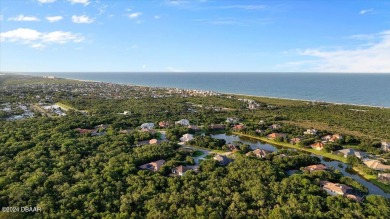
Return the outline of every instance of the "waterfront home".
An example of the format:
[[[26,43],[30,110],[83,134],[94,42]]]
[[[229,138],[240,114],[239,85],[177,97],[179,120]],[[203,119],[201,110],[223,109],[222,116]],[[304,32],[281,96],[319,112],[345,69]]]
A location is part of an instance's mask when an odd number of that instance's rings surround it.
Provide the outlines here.
[[[381,163],[381,162],[377,160],[372,160],[370,159],[363,162],[363,163],[370,168],[376,170],[382,171],[386,170],[390,170],[390,165],[385,165]]]
[[[290,144],[296,145],[294,144],[299,144],[301,140],[302,139],[298,137],[294,137],[296,138],[293,138],[289,140]]]
[[[315,143],[311,145],[310,145],[313,149],[318,150],[322,150],[324,148],[325,144],[321,142],[317,142]]]
[[[172,169],[172,174],[174,175],[183,176],[186,171],[191,170],[182,165],[179,166]]]
[[[228,165],[231,161],[230,159],[223,155],[216,155],[214,158],[214,160],[216,160],[223,166],[224,166]]]
[[[140,169],[145,170],[153,171],[155,172],[160,170],[161,166],[165,164],[165,160],[158,160],[153,162],[152,162],[139,166]]]
[[[390,173],[379,173],[378,176],[378,180],[385,182],[390,182]]]
[[[160,120],[159,125],[161,128],[165,128],[169,126],[169,122],[165,121],[161,121]]]
[[[181,120],[175,122],[175,124],[183,126],[189,126],[190,124],[189,120],[185,119],[181,119]]]
[[[258,158],[265,158],[266,156],[267,155],[271,153],[271,152],[264,150],[260,149],[256,149],[256,150],[248,152],[247,154],[246,152],[246,156],[249,156],[254,155]]]
[[[353,155],[359,158],[359,159],[363,159],[363,158],[367,157],[367,154],[363,152],[357,151],[356,151],[353,149],[344,149],[337,151],[343,155],[343,157],[348,158],[346,157],[351,156]]]
[[[237,124],[239,125],[235,125],[233,128],[233,130],[237,131],[241,130],[245,128],[245,125],[241,124]]]
[[[150,130],[154,128],[154,123],[144,123],[139,127],[142,129],[146,129]]]
[[[277,130],[281,128],[281,125],[277,124],[274,124],[269,127],[269,128],[273,130]]]
[[[332,136],[330,140],[329,138],[329,142],[333,142],[333,143],[339,140],[343,139],[343,136],[339,134],[335,134],[333,135]]]
[[[358,196],[353,194],[353,189],[350,187],[346,185],[337,183],[333,183],[328,181],[320,181],[320,185],[322,189],[328,193],[328,194],[333,196],[337,195],[341,195],[348,198],[352,199],[356,201],[361,201],[362,198]]]
[[[325,141],[323,142],[328,142],[333,136],[334,135],[328,135],[321,137],[321,140]]]
[[[317,130],[315,129],[306,129],[308,130],[304,131],[304,135],[316,135],[317,134]]]
[[[382,141],[381,144],[381,149],[386,152],[389,152],[390,150],[390,142],[388,142]]]
[[[283,133],[272,133],[266,136],[268,137],[266,138],[271,139],[275,139],[279,137],[280,138],[286,138],[287,136],[287,134]]]
[[[312,165],[304,167],[304,170],[306,170],[310,172],[316,171],[319,170],[326,170],[327,168],[325,165],[321,164],[315,164],[317,165]]]
[[[191,134],[184,134],[180,139],[180,141],[185,142],[187,142],[194,139],[193,135]]]

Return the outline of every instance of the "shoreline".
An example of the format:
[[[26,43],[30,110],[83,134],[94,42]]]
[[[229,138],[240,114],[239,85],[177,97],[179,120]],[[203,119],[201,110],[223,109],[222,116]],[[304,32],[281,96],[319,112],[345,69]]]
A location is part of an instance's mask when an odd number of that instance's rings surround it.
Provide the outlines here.
[[[202,90],[205,91],[210,91],[221,94],[226,95],[233,95],[238,96],[251,97],[266,98],[276,100],[297,101],[309,103],[315,102],[316,103],[323,103],[337,105],[351,106],[360,107],[379,108],[380,109],[390,109],[390,106],[381,106],[373,105],[359,104],[349,103],[337,102],[333,102],[314,100],[303,99],[291,98],[280,97],[268,96],[253,95],[249,94],[235,93],[228,93],[211,90]],[[159,87],[154,86],[142,85],[138,84],[124,83],[114,82],[110,82],[91,80],[72,78],[64,77],[60,77],[54,76],[58,79],[74,80],[77,81],[82,82],[103,83],[115,84],[128,85],[147,88],[158,88],[173,89],[194,90],[199,90],[197,89],[191,89],[185,88],[171,87],[157,86]],[[2,74],[5,75],[24,75],[36,77],[44,77],[44,76],[28,74],[24,73],[25,74],[19,73],[13,73],[11,74]]]

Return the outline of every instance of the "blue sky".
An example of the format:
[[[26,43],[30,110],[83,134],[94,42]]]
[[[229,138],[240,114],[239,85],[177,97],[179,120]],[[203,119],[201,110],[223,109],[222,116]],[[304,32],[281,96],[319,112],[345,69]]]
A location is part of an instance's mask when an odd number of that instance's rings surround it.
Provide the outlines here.
[[[1,42],[0,53],[0,71],[45,72],[119,71],[140,72],[234,72],[379,72],[390,73],[390,1],[372,0],[293,0],[287,1],[209,0],[54,0],[0,0],[0,21]]]

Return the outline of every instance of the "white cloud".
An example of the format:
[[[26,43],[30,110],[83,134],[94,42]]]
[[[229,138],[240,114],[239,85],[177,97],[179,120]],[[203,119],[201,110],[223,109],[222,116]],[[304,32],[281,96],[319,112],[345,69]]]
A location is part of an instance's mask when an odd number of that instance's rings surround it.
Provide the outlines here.
[[[84,40],[84,37],[78,34],[74,34],[70,32],[59,31],[49,32],[48,33],[44,32],[40,32],[36,30],[24,28],[20,28],[14,30],[0,33],[0,42],[15,42],[29,45],[33,48],[41,49],[45,48],[48,44],[62,44],[70,42],[78,43]]]
[[[46,18],[49,22],[54,23],[52,22],[57,22],[63,19],[63,17],[61,16],[47,16]]]
[[[82,4],[86,5],[90,4],[90,0],[67,0],[73,4]]]
[[[390,73],[390,30],[376,34],[376,42],[362,45],[355,49],[347,49],[329,50],[308,48],[303,50],[298,50],[299,55],[310,57],[311,59],[293,63],[287,63],[287,65],[294,64],[309,71],[330,72],[364,72],[368,73],[372,72],[385,73]]]
[[[134,13],[128,14],[128,16],[130,19],[134,19],[137,18],[143,14],[140,12],[136,12]]]
[[[161,17],[157,15],[155,15],[154,18],[156,19],[160,19]]]
[[[373,12],[373,9],[372,8],[370,9],[361,10],[359,13],[362,15]]]
[[[142,69],[146,69],[147,67],[146,63],[145,65],[144,63],[142,66]]]
[[[32,16],[25,16],[22,14],[15,17],[12,17],[7,20],[11,21],[38,21],[40,20],[36,17]]]
[[[56,1],[57,0],[36,0],[40,3],[52,3]]]
[[[83,15],[79,16],[73,15],[72,17],[72,21],[75,23],[84,23],[88,24],[94,22],[94,19],[87,17],[89,16]]]

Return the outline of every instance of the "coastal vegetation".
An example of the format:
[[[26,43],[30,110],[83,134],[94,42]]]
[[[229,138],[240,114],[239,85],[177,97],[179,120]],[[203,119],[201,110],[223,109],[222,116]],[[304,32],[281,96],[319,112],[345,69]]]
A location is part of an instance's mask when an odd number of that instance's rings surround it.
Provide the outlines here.
[[[387,158],[386,153],[380,150],[380,142],[388,139],[390,113],[388,109],[250,97],[256,101],[255,108],[248,108],[248,103],[239,96],[193,92],[174,89],[163,89],[89,82],[68,83],[51,80],[51,85],[41,81],[14,85],[11,79],[3,78],[0,90],[0,103],[3,107],[0,124],[0,206],[40,206],[43,212],[29,214],[0,212],[0,218],[157,218],[370,218],[387,218],[390,213],[390,199],[376,195],[369,195],[365,186],[335,170],[306,171],[305,166],[319,164],[321,160],[309,154],[315,154],[343,162],[385,191],[387,187],[376,179],[377,171],[370,170],[354,157],[343,157],[331,152],[341,147],[352,147]],[[229,158],[233,161],[226,166],[217,161],[211,153],[206,156],[204,148],[221,155],[231,149],[226,141],[199,134],[213,132],[228,131],[295,150],[280,150],[261,158],[245,155],[250,149],[249,145],[237,143],[238,152]],[[341,196],[329,196],[319,185],[324,180],[347,185],[357,194],[365,198],[360,202]],[[321,140],[321,136],[338,133],[346,137],[327,146],[325,150],[315,150],[307,147]],[[198,157],[202,157],[199,168],[188,170],[182,177],[172,176],[174,169],[180,166],[194,166]],[[139,166],[162,160],[166,162],[156,171],[142,170]],[[179,145],[180,138],[189,132],[196,136],[186,144],[193,145],[194,150]],[[199,128],[195,131],[194,127],[175,123],[183,118]],[[318,135],[303,135],[304,130],[318,128]],[[302,136],[302,143],[290,144],[289,139]],[[14,115],[25,114],[28,109],[35,114],[15,119]],[[286,134],[273,139],[266,138],[271,133]],[[154,124],[153,128],[141,128],[141,124]],[[61,114],[52,109],[52,105],[59,105]],[[286,174],[293,169],[297,174]],[[363,111],[352,111],[348,109],[358,109]]]

